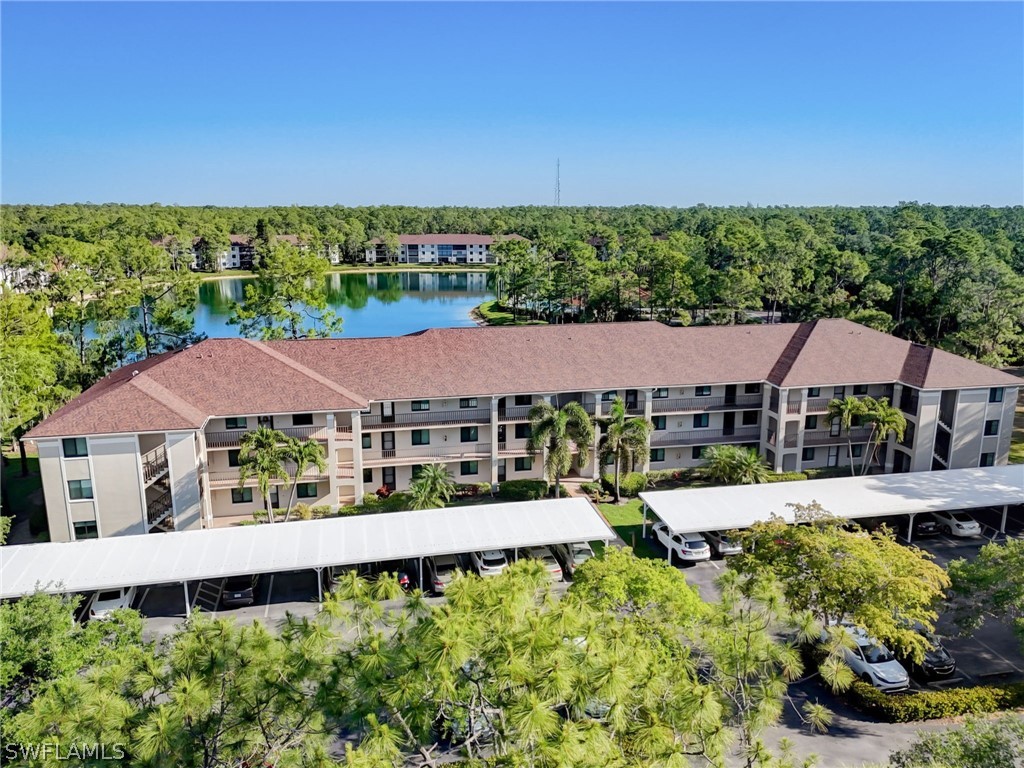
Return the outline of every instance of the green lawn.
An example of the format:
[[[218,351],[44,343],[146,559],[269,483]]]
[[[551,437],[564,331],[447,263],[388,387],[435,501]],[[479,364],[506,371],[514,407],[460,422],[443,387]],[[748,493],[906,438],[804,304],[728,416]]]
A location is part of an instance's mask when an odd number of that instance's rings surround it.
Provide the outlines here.
[[[663,559],[664,555],[652,546],[649,541],[642,538],[642,524],[643,520],[642,501],[637,498],[630,500],[623,504],[606,503],[598,504],[599,509],[609,523],[627,544],[634,547],[634,551],[637,556],[655,559]]]
[[[481,303],[475,310],[483,320],[489,325],[499,326],[506,325],[539,325],[546,324],[546,321],[524,319],[514,320],[512,313],[508,311],[496,300],[492,300]]]

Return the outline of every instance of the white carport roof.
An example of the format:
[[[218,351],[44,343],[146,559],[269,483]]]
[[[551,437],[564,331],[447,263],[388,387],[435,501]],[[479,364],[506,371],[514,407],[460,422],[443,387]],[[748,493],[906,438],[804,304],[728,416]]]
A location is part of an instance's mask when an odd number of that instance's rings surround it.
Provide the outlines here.
[[[380,514],[186,532],[126,536],[61,543],[43,543],[0,547],[0,598],[13,598],[36,592],[74,592],[219,578],[247,574],[308,569],[492,549],[518,548],[567,542],[609,540],[616,536],[586,499],[568,498]]]
[[[1024,503],[1024,465],[877,475],[858,477],[782,482],[767,484],[642,492],[641,500],[675,533],[745,528],[774,514],[790,522],[794,520],[793,509],[786,504],[809,504],[816,502],[833,515],[844,518],[863,518]]]

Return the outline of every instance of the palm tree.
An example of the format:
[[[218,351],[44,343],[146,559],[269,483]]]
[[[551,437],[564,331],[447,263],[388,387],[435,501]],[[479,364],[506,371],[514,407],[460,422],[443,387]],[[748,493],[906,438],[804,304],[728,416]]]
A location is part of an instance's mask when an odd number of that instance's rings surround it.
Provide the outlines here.
[[[850,459],[851,476],[856,476],[852,451],[852,436],[851,431],[853,427],[867,412],[867,406],[865,401],[848,395],[842,399],[834,399],[829,402],[826,420],[830,425],[839,419],[841,430],[846,432],[848,439],[848,455]]]
[[[729,485],[757,484],[767,482],[771,473],[769,468],[756,450],[732,445],[719,445],[706,448],[702,453],[704,474],[711,480]]]
[[[866,415],[866,420],[872,423],[871,448],[862,468],[862,474],[867,474],[881,444],[887,441],[890,435],[894,435],[897,441],[903,441],[908,423],[900,410],[890,405],[888,398],[884,397],[873,402],[873,406]]]
[[[444,507],[454,494],[456,489],[454,481],[446,466],[438,463],[424,466],[418,473],[409,488],[412,499],[411,505],[414,510],[431,509]]]
[[[269,522],[275,522],[272,506],[270,502],[270,484],[272,480],[287,480],[288,476],[283,465],[285,456],[281,445],[286,439],[282,432],[261,425],[255,430],[243,435],[240,442],[239,461],[239,489],[250,478],[255,476],[258,481],[258,487],[266,506]]]
[[[653,425],[646,419],[638,417],[627,417],[627,410],[623,398],[616,396],[611,406],[609,415],[598,420],[601,425],[605,427],[605,433],[600,441],[599,454],[603,460],[610,458],[614,460],[614,498],[617,504],[620,500],[620,469],[632,466],[635,461],[645,461],[649,452],[649,438]]]
[[[531,432],[526,448],[531,456],[546,448],[545,471],[548,478],[555,478],[555,499],[560,497],[560,479],[572,468],[572,442],[578,447],[577,467],[587,463],[594,438],[593,422],[580,403],[573,401],[559,409],[546,401],[541,401],[532,407],[529,413]]]
[[[320,443],[312,438],[302,441],[293,437],[288,437],[285,441],[282,451],[283,458],[295,464],[293,481],[285,518],[285,523],[289,520],[292,509],[294,505],[298,482],[309,466],[315,466],[319,473],[323,474],[326,470],[327,465],[324,450]]]

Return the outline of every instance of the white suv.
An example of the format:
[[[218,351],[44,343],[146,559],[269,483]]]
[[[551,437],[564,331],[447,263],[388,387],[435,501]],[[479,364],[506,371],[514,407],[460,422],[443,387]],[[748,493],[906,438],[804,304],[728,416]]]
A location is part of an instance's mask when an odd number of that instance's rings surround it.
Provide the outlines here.
[[[698,533],[691,533],[673,534],[664,522],[659,522],[653,526],[652,531],[658,539],[669,551],[671,555],[687,562],[693,562],[709,560],[711,556],[711,550],[706,540]]]
[[[470,553],[470,557],[473,565],[479,576],[484,577],[496,576],[502,573],[508,565],[508,561],[505,553],[501,550],[488,550],[490,551],[474,552]]]
[[[114,610],[130,608],[137,594],[137,590],[135,586],[114,589],[100,591],[93,597],[88,613],[89,619],[108,619]]]
[[[855,648],[844,647],[844,655],[846,663],[861,680],[881,691],[889,693],[903,691],[909,688],[909,675],[903,666],[884,645],[870,637],[860,628],[844,624],[843,628],[854,641]],[[823,640],[828,636],[823,632]]]

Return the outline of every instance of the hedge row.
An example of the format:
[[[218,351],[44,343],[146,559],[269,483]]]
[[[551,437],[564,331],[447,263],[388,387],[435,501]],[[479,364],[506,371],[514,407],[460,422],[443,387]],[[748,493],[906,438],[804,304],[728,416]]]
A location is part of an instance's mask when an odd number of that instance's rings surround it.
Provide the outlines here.
[[[500,483],[496,496],[500,498],[515,501],[535,500],[547,497],[551,493],[548,483],[543,480],[511,480]]]
[[[641,472],[620,473],[619,486],[621,495],[625,497],[634,497],[647,488],[648,484],[648,475]],[[605,491],[610,494],[614,493],[615,487],[614,474],[603,474],[601,478],[601,484]]]
[[[855,681],[848,692],[848,697],[851,704],[862,711],[886,722],[899,723],[952,717],[970,714],[981,714],[1017,708],[1024,706],[1024,683],[1017,683],[1000,686],[982,686],[967,688],[952,688],[947,690],[915,692],[904,694],[885,694],[865,682]]]

